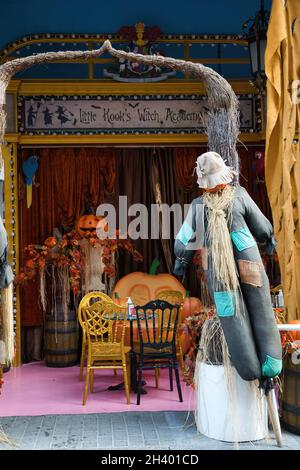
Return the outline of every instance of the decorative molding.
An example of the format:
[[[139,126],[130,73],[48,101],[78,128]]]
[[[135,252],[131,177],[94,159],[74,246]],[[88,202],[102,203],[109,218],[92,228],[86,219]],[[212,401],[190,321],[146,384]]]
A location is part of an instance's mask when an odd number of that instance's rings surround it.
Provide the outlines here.
[[[111,146],[118,145],[151,145],[155,144],[168,145],[179,145],[183,144],[189,146],[195,146],[207,143],[207,136],[204,134],[184,134],[138,135],[89,135],[55,135],[37,135],[5,134],[5,142],[13,141],[25,146],[39,146],[50,145],[48,146],[95,145]],[[262,132],[244,133],[239,134],[239,140],[243,142],[261,142],[265,140],[265,132],[261,131]]]
[[[68,43],[76,43],[80,44],[84,43],[88,49],[90,43],[99,45],[107,39],[109,39],[111,43],[126,43],[128,42],[117,34],[75,34],[53,33],[44,33],[42,34],[32,34],[19,38],[12,42],[7,44],[0,54],[0,62],[8,60],[10,55],[16,52],[20,49],[34,44],[38,44],[42,43],[51,45],[51,43],[63,43],[64,45]],[[191,44],[238,44],[247,47],[247,42],[241,35],[231,34],[162,34],[155,42],[169,44],[177,43],[189,46]]]
[[[18,175],[17,152],[17,148],[16,139],[8,141],[2,147],[2,151],[4,159],[4,170],[5,174],[4,185],[4,190],[5,212],[4,216],[5,225],[8,237],[8,244],[9,248],[8,255],[8,260],[11,265],[15,276],[19,270],[19,228],[18,195]],[[20,339],[20,331],[21,327],[20,318],[20,306],[19,287],[14,288],[13,297],[13,307],[14,325],[16,352],[15,359],[15,365],[18,366],[21,362]]]
[[[154,94],[205,94],[205,89],[202,82],[195,80],[169,80],[168,82],[148,83],[118,83],[107,80],[88,81],[88,80],[48,80],[12,80],[8,86],[7,91],[9,93],[18,92],[21,96],[46,95],[99,95],[132,95],[137,94],[141,95]],[[255,86],[248,80],[231,80],[230,83],[236,94],[258,94]]]

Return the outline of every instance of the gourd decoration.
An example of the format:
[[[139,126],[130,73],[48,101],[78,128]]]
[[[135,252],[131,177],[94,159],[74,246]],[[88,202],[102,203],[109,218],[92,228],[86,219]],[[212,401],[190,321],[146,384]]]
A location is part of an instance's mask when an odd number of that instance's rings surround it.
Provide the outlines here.
[[[202,303],[199,298],[195,297],[190,297],[188,292],[187,291],[187,295],[184,300],[183,307],[183,320],[188,317],[195,316],[193,315],[200,314],[202,311]]]

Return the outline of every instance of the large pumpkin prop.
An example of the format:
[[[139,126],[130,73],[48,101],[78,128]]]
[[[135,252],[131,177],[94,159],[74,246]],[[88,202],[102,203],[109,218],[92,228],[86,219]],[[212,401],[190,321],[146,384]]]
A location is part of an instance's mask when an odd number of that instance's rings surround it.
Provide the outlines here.
[[[113,297],[116,292],[118,298],[123,298],[130,297],[135,305],[143,305],[152,300],[156,299],[159,293],[163,291],[171,291],[169,290],[180,291],[184,295],[186,290],[182,284],[176,279],[176,277],[170,274],[155,274],[157,263],[153,262],[149,273],[139,272],[134,272],[125,276],[118,281],[114,289]]]
[[[96,236],[96,228],[102,225],[103,225],[103,229],[106,231],[108,230],[108,226],[106,222],[105,217],[100,216],[96,216],[91,214],[89,215],[84,215],[79,218],[76,225],[76,229],[77,231],[82,237],[87,238]]]
[[[166,291],[178,291],[185,295],[186,291],[184,287],[176,277],[170,274],[155,274],[157,268],[159,263],[155,260],[154,260],[151,266],[149,273],[139,272],[134,272],[125,276],[118,281],[115,287],[112,297],[122,298],[126,298],[130,297],[134,304],[135,305],[143,305],[152,300],[156,299],[159,293]],[[186,312],[183,311],[183,319],[191,314],[190,312],[196,311],[198,312],[201,305],[200,300],[195,298],[189,298],[189,300],[185,299],[184,303]],[[189,349],[192,340],[184,330],[180,335],[182,348],[184,353]]]

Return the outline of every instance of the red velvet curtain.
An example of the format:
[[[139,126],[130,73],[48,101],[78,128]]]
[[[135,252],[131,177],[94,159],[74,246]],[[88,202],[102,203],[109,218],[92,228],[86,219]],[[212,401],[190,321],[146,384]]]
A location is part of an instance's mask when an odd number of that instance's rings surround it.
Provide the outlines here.
[[[262,146],[254,145],[247,148],[241,146],[238,148],[238,152],[240,161],[240,184],[245,188],[267,218],[272,222],[272,215],[266,188],[264,181],[264,166],[262,163],[259,167],[256,157],[256,153],[262,153],[262,158],[264,159],[265,148]]]
[[[118,183],[116,189],[116,194],[128,196],[128,206],[135,203],[143,203],[147,208],[150,215],[151,205],[156,203],[157,183],[160,189],[161,202],[171,206],[173,203],[188,204],[197,196],[198,192],[196,182],[193,176],[193,169],[197,155],[205,151],[205,148],[141,148],[135,149],[131,148],[117,149]],[[144,259],[142,263],[137,263],[127,253],[120,253],[119,274],[121,276],[133,271],[140,271],[149,272],[150,265],[154,258],[158,258],[161,262],[157,272],[163,273],[171,270],[174,262],[174,232],[169,240],[135,240],[135,246],[143,255]],[[199,294],[194,268],[191,266],[186,277],[186,286],[193,295]],[[188,158],[190,171],[185,163]],[[148,223],[150,229],[150,217]]]
[[[195,163],[198,156],[207,150],[204,148],[181,148],[175,148],[175,169],[176,181],[179,187],[185,192],[189,192],[194,191],[197,187],[196,181],[197,181],[195,170]]]
[[[63,232],[74,228],[77,219],[85,212],[96,210],[97,206],[109,197],[114,190],[116,177],[116,162],[114,149],[106,148],[41,148],[39,149],[23,149],[21,154],[20,171],[22,162],[30,155],[35,154],[39,156],[39,165],[36,177],[36,182],[33,188],[32,206],[28,209],[26,202],[26,189],[23,176],[19,177],[21,182],[20,199],[20,226],[21,244],[22,248],[31,243],[42,243],[47,237],[52,235],[53,229],[57,227]],[[32,326],[41,325],[43,321],[40,307],[38,301],[38,279],[28,283],[21,290],[21,321],[23,326]],[[21,266],[24,258],[21,255]]]
[[[263,165],[258,166],[258,161],[255,157],[257,152],[261,152],[264,156],[264,147],[257,145],[247,147],[239,146],[238,151],[240,163],[240,182],[241,186],[245,187],[253,199],[267,217],[272,221],[272,216],[266,189],[263,179],[258,183],[258,177],[264,177],[264,169]],[[188,193],[195,192],[196,188],[197,188],[196,177],[194,170],[197,156],[208,150],[204,147],[200,148],[175,148],[175,168],[176,182],[182,190]]]

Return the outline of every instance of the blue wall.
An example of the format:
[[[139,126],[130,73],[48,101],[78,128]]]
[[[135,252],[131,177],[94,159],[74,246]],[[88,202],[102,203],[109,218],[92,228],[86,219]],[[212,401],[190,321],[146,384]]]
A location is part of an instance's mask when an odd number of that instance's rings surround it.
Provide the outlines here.
[[[240,33],[243,21],[254,15],[259,7],[259,0],[151,0],[147,2],[139,0],[87,0],[0,0],[1,7],[0,26],[0,51],[7,43],[31,33],[63,32],[68,33],[114,33],[123,25],[132,25],[141,20],[148,25],[159,25],[164,33]],[[271,0],[265,0],[266,7],[270,8]]]

